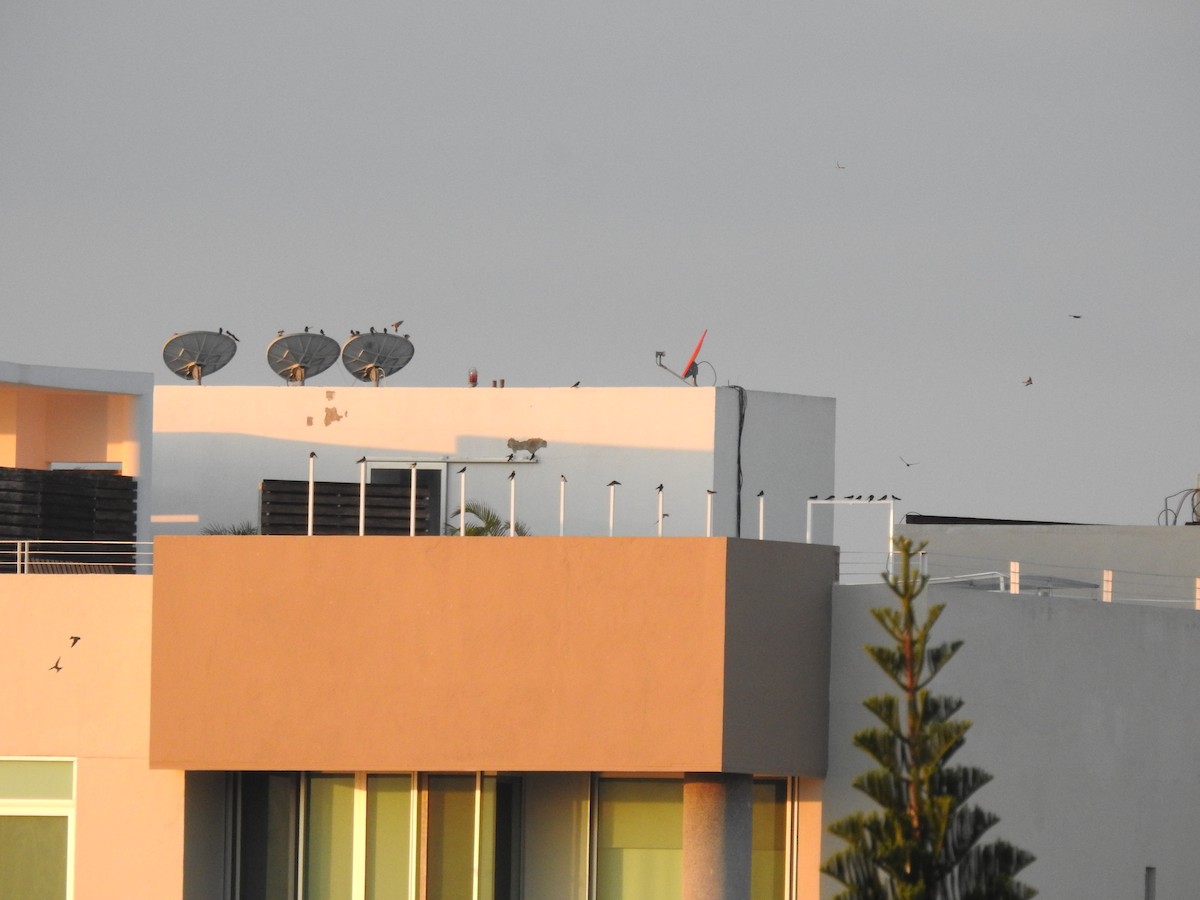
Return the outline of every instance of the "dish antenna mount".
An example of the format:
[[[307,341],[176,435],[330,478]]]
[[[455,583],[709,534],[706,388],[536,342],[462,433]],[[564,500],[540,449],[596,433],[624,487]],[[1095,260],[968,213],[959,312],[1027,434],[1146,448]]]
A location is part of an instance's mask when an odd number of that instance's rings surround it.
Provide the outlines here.
[[[357,335],[343,343],[341,353],[342,361],[347,370],[357,379],[378,386],[382,379],[395,373],[409,363],[415,353],[413,345],[406,336],[377,332]]]
[[[697,386],[698,363],[697,358],[707,334],[706,328],[701,336],[681,374],[675,372],[663,363],[664,351],[656,351],[656,364],[684,382],[689,383],[693,386]]]
[[[318,375],[330,367],[339,357],[341,350],[336,340],[323,334],[301,332],[279,336],[268,345],[267,352],[268,363],[272,370],[289,384],[296,382],[303,386],[306,378]]]
[[[163,350],[163,361],[173,373],[186,380],[191,380],[201,385],[203,375],[215,372],[226,365],[235,355],[237,347],[235,340],[227,334],[208,331],[191,331],[175,334],[165,344]]]

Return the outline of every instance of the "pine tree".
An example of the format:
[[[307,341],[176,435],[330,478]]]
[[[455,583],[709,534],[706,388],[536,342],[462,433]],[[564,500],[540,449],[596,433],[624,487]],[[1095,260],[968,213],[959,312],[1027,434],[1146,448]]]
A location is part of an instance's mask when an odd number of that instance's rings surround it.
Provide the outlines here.
[[[999,818],[966,802],[992,777],[979,768],[950,765],[951,758],[963,744],[971,722],[953,718],[962,706],[962,699],[931,694],[927,686],[961,648],[962,640],[929,646],[930,633],[945,605],[932,605],[921,622],[913,604],[929,579],[914,566],[914,558],[925,548],[899,535],[893,543],[900,559],[899,573],[882,577],[898,599],[900,608],[884,607],[870,610],[895,645],[865,647],[867,653],[899,689],[899,695],[871,696],[862,702],[881,724],[855,733],[853,743],[872,757],[878,766],[857,777],[852,784],[881,808],[875,811],[852,814],[830,825],[828,830],[849,845],[829,858],[821,869],[847,887],[836,900],[1027,900],[1037,893],[1014,877],[1035,859],[1031,854],[1000,840],[981,845],[980,838]]]

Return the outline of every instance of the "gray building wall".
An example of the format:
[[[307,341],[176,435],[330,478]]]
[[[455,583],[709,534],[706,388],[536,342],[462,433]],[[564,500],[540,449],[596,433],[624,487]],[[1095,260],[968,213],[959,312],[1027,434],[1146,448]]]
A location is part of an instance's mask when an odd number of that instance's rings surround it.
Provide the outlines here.
[[[1104,569],[1113,570],[1112,594],[1114,602],[1164,602],[1191,607],[1195,601],[1195,579],[1200,576],[1200,527],[1061,525],[919,525],[899,524],[895,531],[917,540],[928,540],[928,573],[935,578],[999,569],[1006,572],[1010,560],[1019,562],[1022,579],[1045,576],[1086,582],[1100,586]],[[1098,588],[1055,591],[1085,597],[1098,597]]]
[[[1034,853],[1038,860],[1023,873],[1023,880],[1054,900],[1142,897],[1146,867],[1156,867],[1158,898],[1194,896],[1200,880],[1200,855],[1195,852],[1194,837],[1200,830],[1200,777],[1195,752],[1200,739],[1200,615],[1193,611],[931,587],[922,601],[946,603],[946,611],[933,632],[936,640],[964,639],[964,647],[933,684],[934,691],[964,698],[961,716],[975,723],[955,761],[989,770],[995,779],[975,796],[978,805],[1002,817],[992,832]],[[854,732],[875,722],[860,703],[867,695],[886,692],[890,684],[861,648],[887,640],[868,609],[894,603],[889,590],[881,586],[834,586],[829,771],[824,787],[823,825],[872,804],[849,785],[872,761],[850,743]],[[826,832],[822,860],[842,845]],[[833,897],[837,884],[823,876],[822,897]]]

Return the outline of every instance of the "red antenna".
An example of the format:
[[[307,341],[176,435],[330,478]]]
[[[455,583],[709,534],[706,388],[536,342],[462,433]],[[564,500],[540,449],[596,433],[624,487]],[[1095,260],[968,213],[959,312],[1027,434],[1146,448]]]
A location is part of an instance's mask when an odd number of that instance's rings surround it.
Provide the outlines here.
[[[707,329],[705,329],[700,338],[687,364],[684,368],[682,377],[686,379],[690,377],[695,385],[698,368],[695,362],[702,345],[707,334]]]
[[[690,377],[692,386],[696,386],[696,377],[698,373],[698,367],[696,361],[702,345],[707,335],[707,329],[705,329],[700,338],[684,369],[682,374],[674,372],[663,363],[664,351],[656,351],[656,364],[682,380],[686,381]]]

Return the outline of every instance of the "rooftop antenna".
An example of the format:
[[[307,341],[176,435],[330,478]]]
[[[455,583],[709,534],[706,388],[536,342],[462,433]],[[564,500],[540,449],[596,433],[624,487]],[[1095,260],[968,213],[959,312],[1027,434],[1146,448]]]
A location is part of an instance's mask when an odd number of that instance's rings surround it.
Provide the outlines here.
[[[215,372],[227,364],[236,353],[236,340],[226,332],[189,331],[173,335],[165,344],[163,350],[163,361],[173,373],[186,380],[192,380],[201,385],[203,375]]]
[[[414,354],[414,348],[407,335],[374,332],[353,336],[342,345],[341,356],[346,369],[357,379],[378,386],[382,379],[395,373],[408,364]]]
[[[698,385],[696,380],[698,372],[697,357],[707,334],[706,328],[701,336],[681,374],[675,372],[665,365],[663,361],[666,351],[656,351],[656,364],[684,382],[694,386]]]
[[[273,340],[267,347],[267,358],[270,368],[288,384],[296,382],[303,386],[307,377],[315,376],[325,371],[338,359],[341,349],[336,340],[321,333],[301,332],[282,335]]]

